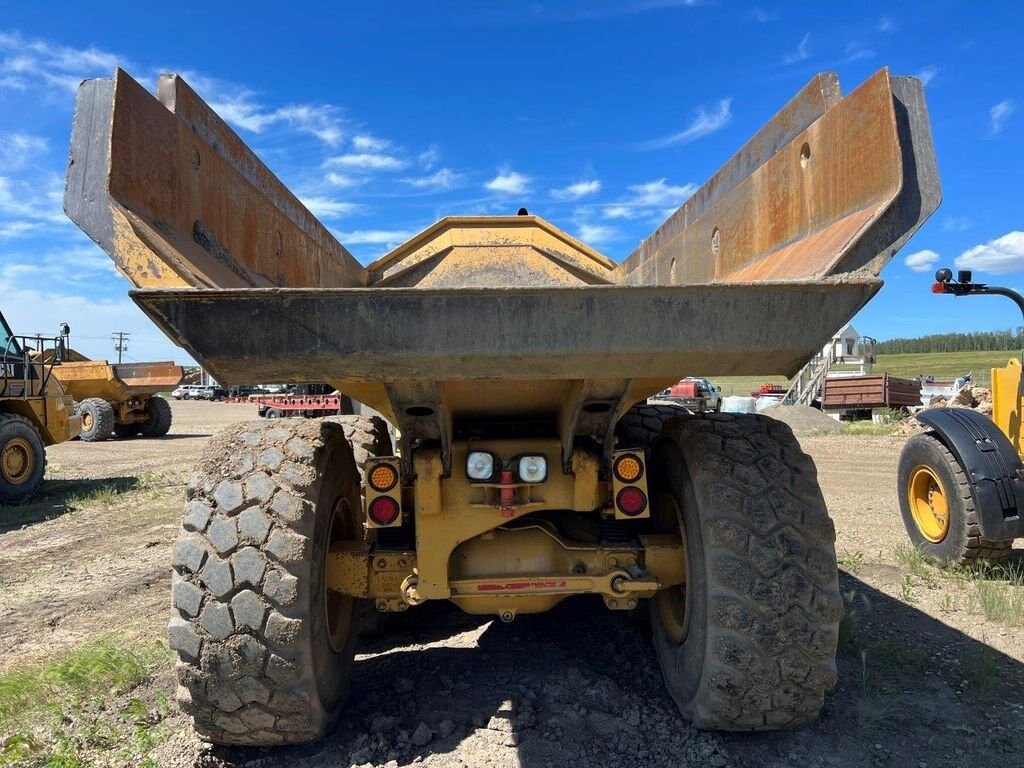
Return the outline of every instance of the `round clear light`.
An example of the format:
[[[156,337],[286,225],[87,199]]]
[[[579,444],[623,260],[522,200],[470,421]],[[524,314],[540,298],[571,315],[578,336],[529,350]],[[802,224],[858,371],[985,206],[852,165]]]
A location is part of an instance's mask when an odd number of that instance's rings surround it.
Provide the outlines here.
[[[543,456],[524,456],[519,460],[518,469],[519,478],[522,482],[531,483],[541,482],[546,479],[547,470],[546,463],[546,458]]]
[[[494,475],[494,459],[493,455],[487,452],[470,452],[467,458],[467,474],[470,479],[475,480],[488,480]]]

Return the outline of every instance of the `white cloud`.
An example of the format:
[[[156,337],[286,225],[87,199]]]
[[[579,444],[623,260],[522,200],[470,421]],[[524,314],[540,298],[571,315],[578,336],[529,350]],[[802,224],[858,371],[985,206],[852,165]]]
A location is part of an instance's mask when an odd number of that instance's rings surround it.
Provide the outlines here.
[[[1024,272],[1024,231],[1013,231],[982,245],[978,245],[966,251],[955,259],[955,265],[962,269],[973,269],[994,274],[1007,274],[1017,272]]]
[[[380,153],[387,149],[391,146],[391,142],[386,140],[377,138],[366,134],[354,136],[352,140],[352,146],[357,152]]]
[[[514,171],[507,167],[500,169],[496,177],[484,185],[486,189],[503,194],[522,194],[528,192],[531,180],[529,177]]]
[[[325,164],[330,167],[337,167],[370,171],[394,171],[401,170],[407,166],[407,162],[394,156],[368,152],[341,155],[329,158]]]
[[[608,242],[615,239],[618,235],[618,231],[615,228],[603,225],[585,224],[579,225],[579,232],[578,236],[581,241],[591,246]]]
[[[876,54],[874,50],[864,48],[857,42],[855,41],[848,44],[845,49],[845,58],[844,63],[873,58]]]
[[[332,186],[338,188],[350,188],[359,184],[358,180],[346,175],[335,172],[328,172],[325,177],[326,182]]]
[[[0,170],[9,173],[23,168],[35,158],[47,151],[47,142],[45,138],[21,132],[14,132],[10,133],[0,133]]]
[[[24,90],[34,83],[50,88],[73,93],[82,79],[92,76],[110,76],[117,66],[130,66],[125,57],[93,47],[79,49],[55,44],[38,39],[27,39],[16,33],[0,33],[0,51],[8,55],[0,61],[0,88]]]
[[[441,155],[439,148],[435,145],[431,145],[428,149],[424,151],[419,155],[418,160],[425,170],[429,171],[440,161]]]
[[[664,178],[653,181],[629,186],[630,195],[624,199],[600,208],[604,218],[630,220],[645,217],[662,219],[666,218],[666,211],[673,212],[689,198],[698,188],[697,184],[671,185]]]
[[[344,138],[344,128],[340,107],[328,104],[290,104],[275,108],[262,103],[258,94],[242,85],[188,70],[179,70],[179,73],[210,107],[227,122],[236,127],[252,133],[259,134],[276,128],[314,136],[328,146],[336,146]],[[159,71],[175,71],[170,67],[164,67]]]
[[[680,186],[667,184],[666,179],[662,178],[658,180],[628,187],[630,191],[635,194],[631,204],[639,206],[659,206],[672,205],[679,206],[698,189],[697,185],[690,183]]]
[[[415,188],[422,189],[428,189],[445,190],[454,188],[463,182],[463,175],[456,172],[449,168],[445,167],[440,169],[434,173],[426,176],[407,178],[402,179],[403,182]]]
[[[9,239],[27,235],[32,232],[39,230],[42,226],[41,224],[27,221],[16,220],[14,221],[0,222],[0,240],[5,239]]]
[[[878,22],[878,30],[884,33],[892,33],[898,31],[898,26],[892,18],[884,15]]]
[[[1014,102],[1010,100],[1003,100],[991,108],[990,113],[990,133],[994,135],[999,133],[1005,128],[1006,122],[1016,109]]]
[[[600,180],[592,179],[594,180],[582,181],[571,184],[563,188],[550,190],[551,197],[557,200],[564,201],[571,201],[578,200],[586,196],[598,193],[602,186]]]
[[[397,245],[407,240],[415,233],[404,230],[357,230],[348,232],[335,232],[341,243],[347,246],[352,245],[366,244],[385,245],[390,246]]]
[[[688,143],[722,129],[731,121],[731,98],[725,98],[718,101],[716,106],[709,112],[704,105],[699,106],[691,123],[684,129],[677,133],[647,142],[641,146],[647,149],[655,149]]]
[[[784,56],[783,61],[784,64],[793,64],[810,58],[811,54],[809,45],[810,37],[810,33],[806,33],[801,40],[796,49],[792,52]]]
[[[935,78],[939,71],[939,68],[933,65],[929,65],[922,68],[916,75],[921,81],[923,85],[927,86]]]
[[[963,216],[947,216],[943,219],[941,227],[943,231],[952,232],[962,232],[966,231],[972,227],[973,222],[969,217]]]
[[[69,224],[68,220],[62,211],[63,180],[51,173],[43,178],[26,180],[0,176],[0,217],[23,220],[44,221],[56,224]]]
[[[753,21],[759,23],[765,23],[777,20],[779,14],[775,11],[766,11],[760,7],[755,7],[747,12],[744,17],[747,21]]]
[[[940,259],[940,255],[934,251],[925,249],[911,254],[905,257],[904,264],[910,269],[917,272],[927,272],[931,270],[936,263]]]
[[[318,196],[301,198],[301,202],[317,217],[323,219],[332,219],[351,215],[362,211],[363,206],[355,203],[334,200],[330,198]]]

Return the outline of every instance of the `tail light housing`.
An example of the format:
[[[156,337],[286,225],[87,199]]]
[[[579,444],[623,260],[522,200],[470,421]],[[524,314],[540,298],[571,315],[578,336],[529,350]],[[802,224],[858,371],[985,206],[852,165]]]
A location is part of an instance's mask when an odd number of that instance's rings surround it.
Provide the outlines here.
[[[401,497],[402,488],[399,459],[393,457],[371,459],[365,467],[365,501],[366,523],[369,528],[388,528],[402,526]]]
[[[650,517],[650,506],[648,494],[645,457],[642,450],[634,449],[614,451],[611,469],[612,481],[612,496],[615,519],[626,520]]]

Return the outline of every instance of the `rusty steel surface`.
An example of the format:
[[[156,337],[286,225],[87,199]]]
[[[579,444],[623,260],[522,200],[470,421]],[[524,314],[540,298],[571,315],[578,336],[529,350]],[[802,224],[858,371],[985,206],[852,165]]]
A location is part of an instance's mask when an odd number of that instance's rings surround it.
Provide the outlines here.
[[[135,285],[150,287],[235,287],[293,285],[316,287],[351,287],[365,284],[365,271],[281,182],[274,176],[230,128],[177,76],[162,77],[157,100],[120,69],[112,81],[96,80],[84,83],[76,104],[65,206],[69,216],[110,254],[120,271]]]
[[[616,276],[626,282],[647,284],[708,283],[814,279],[832,273],[848,251],[896,201],[908,172],[900,143],[912,137],[902,135],[897,123],[897,105],[888,70],[882,69],[844,99],[836,103],[729,191],[706,207],[688,203],[620,266]],[[871,265],[875,275],[884,264],[875,261]]]

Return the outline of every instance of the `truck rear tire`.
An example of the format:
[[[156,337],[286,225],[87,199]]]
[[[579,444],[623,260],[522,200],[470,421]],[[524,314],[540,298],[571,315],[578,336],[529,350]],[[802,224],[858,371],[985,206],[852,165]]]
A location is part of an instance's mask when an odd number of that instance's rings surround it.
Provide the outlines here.
[[[788,425],[752,414],[708,414],[700,417],[683,416],[668,422],[654,446],[649,478],[654,529],[663,532],[680,531],[686,548],[686,585],[664,590],[649,602],[654,643],[666,684],[681,713],[698,728],[734,731],[772,730],[799,726],[815,719],[837,678],[835,658],[842,608],[834,543],[835,532],[819,487],[813,462],[801,449]]]
[[[941,564],[966,566],[979,561],[998,562],[1006,559],[1012,551],[1013,540],[997,541],[982,537],[968,478],[962,466],[933,431],[911,437],[906,443],[900,456],[898,472],[898,494],[902,518],[911,542],[925,556]]]
[[[11,505],[19,504],[29,499],[38,489],[42,482],[45,472],[46,459],[44,443],[38,429],[26,418],[16,414],[0,413],[0,504]]]
[[[173,415],[170,405],[163,397],[153,396],[147,400],[145,409],[149,420],[138,425],[138,431],[145,438],[151,438],[162,437],[168,433],[172,423]]]
[[[170,645],[178,653],[178,702],[193,718],[197,732],[214,743],[261,746],[315,741],[334,727],[347,694],[357,635],[356,600],[325,588],[326,557],[332,541],[363,540],[359,476],[343,425],[324,420],[244,424],[215,438],[208,450],[209,458],[191,482],[182,531],[173,551],[173,616],[169,625]]]
[[[87,398],[79,404],[77,409],[81,419],[80,439],[87,442],[96,442],[108,439],[113,432],[115,423],[115,416],[112,406],[106,401],[100,398]]]

